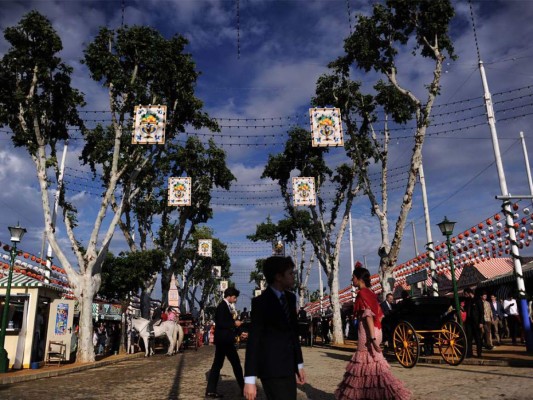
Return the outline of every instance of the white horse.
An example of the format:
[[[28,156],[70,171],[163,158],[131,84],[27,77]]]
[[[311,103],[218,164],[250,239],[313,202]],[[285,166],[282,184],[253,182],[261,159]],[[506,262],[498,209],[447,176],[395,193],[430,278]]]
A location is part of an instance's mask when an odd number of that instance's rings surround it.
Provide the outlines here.
[[[161,337],[166,335],[170,343],[168,348],[167,355],[172,355],[178,352],[178,350],[183,340],[184,336],[182,327],[178,324],[172,321],[164,321],[158,325],[154,325],[154,337]],[[136,330],[141,338],[143,339],[145,347],[145,356],[153,355],[154,353],[153,349],[148,346],[150,334],[148,326],[149,322],[147,319],[141,318],[132,318],[131,320],[132,328]]]

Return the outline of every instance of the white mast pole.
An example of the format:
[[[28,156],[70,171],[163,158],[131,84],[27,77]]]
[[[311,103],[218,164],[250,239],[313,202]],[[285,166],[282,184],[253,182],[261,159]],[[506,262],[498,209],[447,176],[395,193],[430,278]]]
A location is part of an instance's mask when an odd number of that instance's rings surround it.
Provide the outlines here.
[[[516,279],[517,281],[518,294],[521,311],[523,324],[526,340],[526,348],[528,352],[533,352],[533,339],[531,330],[525,286],[516,238],[516,232],[514,227],[513,214],[509,198],[503,200],[502,208],[505,215],[511,247],[511,256],[513,260]],[[484,96],[488,122],[490,128],[500,186],[502,197],[509,197],[510,195],[508,191],[499,145],[491,96],[486,77],[483,62],[479,59],[479,66],[484,92]]]
[[[430,266],[431,275],[432,279],[432,296],[438,296],[438,275],[436,269],[434,246],[432,236],[430,219],[426,188],[425,177],[422,162],[419,168],[419,176],[421,185],[422,193],[423,204],[425,219],[425,225],[427,241],[426,249],[427,249]]]

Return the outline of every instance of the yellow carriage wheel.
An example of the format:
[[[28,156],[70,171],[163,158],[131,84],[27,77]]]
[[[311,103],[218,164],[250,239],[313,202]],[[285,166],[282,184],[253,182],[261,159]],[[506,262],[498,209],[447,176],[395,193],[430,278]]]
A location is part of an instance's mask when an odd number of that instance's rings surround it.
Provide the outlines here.
[[[467,348],[466,334],[460,324],[454,321],[447,321],[442,326],[441,331],[437,336],[437,341],[440,353],[445,362],[451,365],[460,365],[466,356]]]
[[[419,358],[419,338],[413,326],[408,322],[404,321],[400,321],[396,326],[393,332],[393,344],[395,356],[401,365],[406,368],[411,368],[415,366]]]

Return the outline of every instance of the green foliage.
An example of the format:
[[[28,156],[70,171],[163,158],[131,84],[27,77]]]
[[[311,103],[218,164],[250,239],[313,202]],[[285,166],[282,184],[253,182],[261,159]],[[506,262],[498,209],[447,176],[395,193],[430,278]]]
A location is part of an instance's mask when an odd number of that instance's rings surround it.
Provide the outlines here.
[[[61,39],[54,30],[49,20],[36,11],[32,11],[23,17],[17,25],[5,29],[4,36],[11,46],[0,61],[0,126],[8,126],[13,132],[12,141],[16,147],[25,147],[31,155],[35,155],[40,144],[44,146],[49,145],[50,163],[55,166],[56,142],[68,139],[68,127],[73,126],[83,128],[83,124],[78,115],[77,107],[84,105],[83,95],[77,90],[71,87],[71,78],[72,68],[63,62],[57,55],[62,49]],[[37,131],[40,137],[36,137]]]
[[[383,4],[374,4],[372,15],[359,15],[352,35],[345,42],[346,55],[340,58],[333,64],[347,72],[350,65],[354,63],[359,68],[367,72],[371,70],[384,73],[392,71],[395,67],[395,58],[399,53],[401,46],[412,45],[412,51],[414,55],[419,54],[424,57],[436,59],[435,54],[431,47],[438,41],[438,47],[451,58],[455,57],[453,45],[448,33],[449,25],[455,13],[449,0],[388,0]]]
[[[309,299],[310,302],[314,302],[320,300],[320,289],[316,289],[315,291],[310,294]],[[324,286],[323,291],[324,296],[327,296],[326,288]]]
[[[263,271],[263,266],[266,259],[257,259],[256,262],[255,269],[250,272],[249,282],[254,282],[256,288],[261,288],[261,282],[265,283],[265,279]]]
[[[130,294],[138,294],[143,287],[145,281],[160,270],[165,261],[165,256],[163,252],[159,250],[149,250],[144,251],[125,253],[120,253],[118,257],[115,257],[109,252],[102,267],[102,274],[101,272],[102,283],[98,294],[108,300],[116,300],[123,301],[129,298]]]

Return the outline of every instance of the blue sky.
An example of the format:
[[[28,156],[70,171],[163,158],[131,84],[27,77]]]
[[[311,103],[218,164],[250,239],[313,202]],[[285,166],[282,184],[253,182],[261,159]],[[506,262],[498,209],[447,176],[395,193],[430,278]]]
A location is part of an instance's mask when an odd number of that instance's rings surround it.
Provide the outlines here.
[[[238,179],[231,194],[216,193],[214,200],[215,217],[210,224],[218,237],[229,245],[235,282],[248,294],[252,288],[246,283],[256,258],[268,254],[268,247],[248,243],[246,238],[269,214],[276,220],[281,214],[276,187],[259,180],[269,153],[278,153],[290,127],[296,125],[308,128],[307,113],[317,78],[327,71],[326,64],[342,54],[343,41],[353,27],[355,13],[370,13],[372,1],[347,0],[240,0],[237,20],[237,2],[218,0],[124,1],[124,21],[126,25],[145,24],[158,29],[167,37],[179,32],[190,40],[187,51],[191,53],[201,74],[196,95],[205,102],[205,110],[223,126],[218,142],[227,152],[229,166]],[[445,215],[457,222],[457,233],[500,211],[500,203],[493,198],[500,192],[492,145],[483,107],[482,90],[468,2],[453,1],[457,14],[451,30],[458,60],[447,62],[442,81],[442,91],[434,110],[433,126],[429,129],[423,153],[433,236],[435,243],[443,239],[436,225]],[[533,51],[530,41],[533,36],[533,1],[492,1],[473,1],[479,46],[495,106],[500,145],[509,191],[513,194],[530,194],[518,132],[524,131],[528,148],[533,148],[532,116],[533,74],[530,67]],[[80,64],[84,46],[92,40],[101,26],[119,28],[122,18],[122,1],[11,1],[1,0],[0,29],[13,25],[28,11],[36,9],[48,17],[63,40],[62,58],[74,68],[73,84],[86,95],[87,110],[99,110],[99,118],[106,118],[107,98],[101,87],[90,79],[85,66]],[[20,247],[36,255],[41,249],[43,218],[34,165],[26,154],[13,147],[5,134],[0,140],[0,224],[6,226],[19,222],[29,230]],[[360,196],[352,207],[355,260],[366,260],[371,272],[376,272],[378,264],[377,249],[380,243],[378,220],[370,216],[368,200]],[[399,61],[399,78],[404,85],[423,98],[424,86],[431,77],[431,64],[403,53]],[[99,204],[97,196],[73,185],[70,194],[81,210],[79,233],[81,240],[87,240]],[[410,130],[397,130],[391,146],[391,168],[395,168],[395,180],[404,179],[411,149]],[[414,221],[418,246],[421,252],[426,242],[421,195],[418,185],[409,221]],[[77,177],[86,176],[78,161],[79,143],[72,140],[67,159],[67,173]],[[347,233],[341,259],[341,288],[349,283],[349,243]],[[411,225],[405,231],[400,262],[415,256]],[[401,199],[401,189],[390,193],[390,224],[393,229]],[[370,91],[375,75],[358,72],[355,76]],[[342,149],[333,149],[329,158],[332,166],[344,159]],[[111,251],[126,249],[121,234],[116,232]],[[0,56],[8,49],[3,36],[0,40]],[[316,270],[310,284],[311,291],[318,287]],[[7,227],[0,235],[1,242],[9,241]],[[67,246],[64,230],[58,226],[59,235]],[[89,119],[98,118],[93,114],[82,114]],[[249,302],[245,295],[243,305]]]

